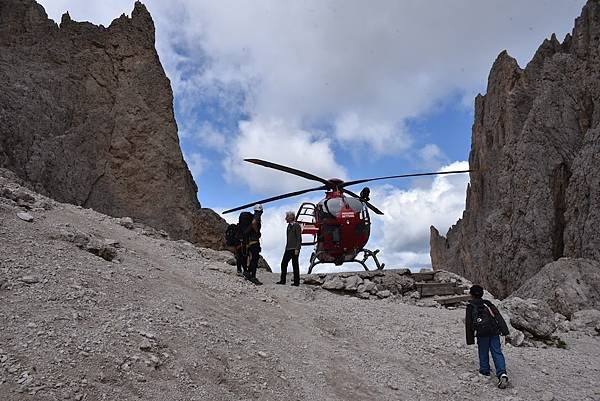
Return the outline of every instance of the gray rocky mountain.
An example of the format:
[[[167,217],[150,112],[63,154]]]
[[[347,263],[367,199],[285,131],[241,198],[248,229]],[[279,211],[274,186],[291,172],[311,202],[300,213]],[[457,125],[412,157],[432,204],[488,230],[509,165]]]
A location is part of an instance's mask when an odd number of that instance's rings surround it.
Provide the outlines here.
[[[39,192],[60,201],[94,209],[113,216],[127,216],[168,232],[173,238],[180,238],[211,247],[220,247],[226,222],[213,211],[201,208],[196,196],[197,189],[181,153],[174,116],[172,91],[154,46],[154,24],[146,7],[137,1],[130,18],[124,15],[113,21],[108,28],[84,22],[75,22],[65,13],[59,26],[48,18],[42,6],[31,0],[0,0],[0,126],[0,166],[12,170]]]
[[[430,242],[433,268],[452,271],[484,285],[499,297],[507,296],[546,265],[562,257],[600,259],[600,98],[600,1],[591,0],[584,6],[581,16],[576,19],[573,32],[560,43],[554,35],[543,43],[525,69],[520,68],[515,60],[505,52],[500,53],[491,70],[486,95],[479,95],[475,100],[475,113],[469,162],[472,172],[467,192],[466,209],[457,224],[444,237],[432,226]]]

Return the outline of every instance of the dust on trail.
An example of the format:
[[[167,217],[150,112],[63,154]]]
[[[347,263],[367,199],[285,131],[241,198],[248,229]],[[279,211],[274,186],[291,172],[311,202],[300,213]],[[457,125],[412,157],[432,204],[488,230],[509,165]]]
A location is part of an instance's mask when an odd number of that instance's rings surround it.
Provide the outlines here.
[[[303,285],[299,288],[275,285],[279,275],[258,272],[265,285],[257,287],[235,276],[235,268],[227,264],[227,254],[143,234],[141,229],[130,230],[118,224],[116,219],[85,209],[53,202],[49,210],[34,206],[28,211],[35,219],[30,224],[15,216],[21,209],[12,202],[0,197],[0,400],[368,400],[600,400],[597,378],[600,372],[600,340],[574,331],[563,336],[570,349],[504,347],[512,386],[506,390],[496,389],[495,381],[478,378],[476,348],[465,346],[463,322],[464,309],[442,309],[407,305],[396,299],[362,300]],[[99,238],[118,241],[118,263],[106,261],[61,238],[60,232],[75,229]]]

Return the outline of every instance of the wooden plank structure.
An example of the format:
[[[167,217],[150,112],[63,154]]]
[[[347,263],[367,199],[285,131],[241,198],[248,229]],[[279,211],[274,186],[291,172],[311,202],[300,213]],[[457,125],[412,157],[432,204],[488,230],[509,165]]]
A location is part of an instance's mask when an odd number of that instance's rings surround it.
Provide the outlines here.
[[[469,295],[455,295],[457,296],[452,296],[441,298],[435,299],[436,302],[444,306],[449,305],[457,304],[457,303],[469,301],[472,297]]]
[[[434,279],[434,274],[436,274],[432,271],[430,272],[425,272],[411,273],[410,276],[412,278],[417,282],[426,282],[433,281]]]

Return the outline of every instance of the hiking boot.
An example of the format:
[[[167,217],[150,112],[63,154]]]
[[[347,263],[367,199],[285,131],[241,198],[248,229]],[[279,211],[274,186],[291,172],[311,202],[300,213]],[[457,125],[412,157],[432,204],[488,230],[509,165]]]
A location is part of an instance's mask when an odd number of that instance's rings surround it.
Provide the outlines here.
[[[281,281],[281,280],[275,283],[276,284],[284,285],[287,283],[285,281]]]
[[[503,373],[504,374],[501,374],[498,380],[498,388],[502,389],[506,389],[504,388],[508,387],[508,378],[507,374]]]
[[[244,277],[244,275],[242,271],[240,270],[237,271],[237,276]]]
[[[249,279],[249,281],[256,285],[262,285],[262,281],[261,283],[256,277],[253,277]]]
[[[291,286],[299,286],[299,283],[292,283]]]

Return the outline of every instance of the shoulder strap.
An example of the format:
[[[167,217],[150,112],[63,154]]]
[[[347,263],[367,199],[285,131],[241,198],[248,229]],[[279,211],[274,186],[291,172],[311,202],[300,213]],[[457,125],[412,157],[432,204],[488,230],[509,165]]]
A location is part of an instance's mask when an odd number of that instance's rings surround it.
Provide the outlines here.
[[[484,305],[487,309],[492,317],[495,318],[495,314],[494,313],[490,307],[490,306],[485,303],[484,304]]]

